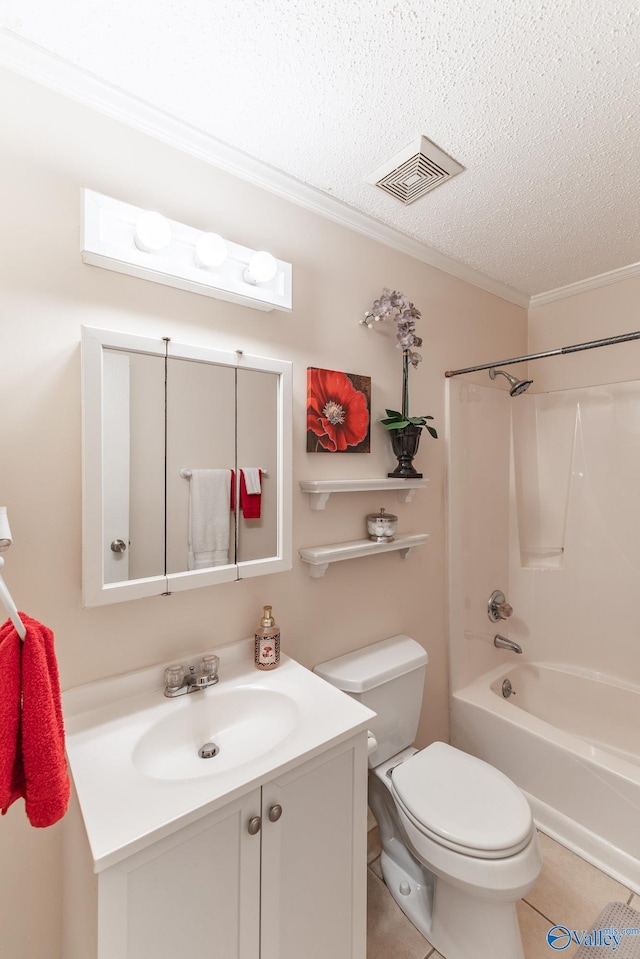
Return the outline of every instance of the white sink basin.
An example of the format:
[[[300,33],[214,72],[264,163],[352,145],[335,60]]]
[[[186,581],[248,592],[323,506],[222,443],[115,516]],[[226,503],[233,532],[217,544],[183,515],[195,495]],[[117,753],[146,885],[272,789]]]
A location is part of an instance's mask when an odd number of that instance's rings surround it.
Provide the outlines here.
[[[170,699],[163,696],[163,664],[70,690],[63,695],[67,753],[96,869],[100,871],[236,797],[245,794],[297,765],[302,757],[309,758],[359,731],[363,732],[363,772],[366,768],[365,735],[374,713],[283,654],[279,669],[258,674],[253,664],[253,639],[215,650],[220,658],[220,682],[211,687]],[[197,752],[211,741],[219,747],[218,755],[201,759]],[[201,654],[186,658],[196,662]]]
[[[294,729],[299,709],[287,694],[256,686],[247,685],[229,689],[214,687],[182,696],[173,700],[173,711],[159,719],[142,735],[134,749],[132,757],[134,766],[148,777],[164,780],[180,780],[217,775],[249,762],[275,748]],[[200,758],[199,749],[210,742],[219,748],[217,754],[206,758]]]

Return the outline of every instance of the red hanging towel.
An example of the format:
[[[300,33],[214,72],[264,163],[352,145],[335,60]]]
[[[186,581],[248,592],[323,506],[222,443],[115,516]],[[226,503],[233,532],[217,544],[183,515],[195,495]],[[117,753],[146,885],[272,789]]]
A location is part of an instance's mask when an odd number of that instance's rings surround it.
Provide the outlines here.
[[[259,519],[261,515],[261,493],[250,494],[247,492],[244,471],[240,469],[240,503],[245,519]],[[263,472],[259,471],[260,479]]]
[[[20,732],[21,692],[21,640],[10,619],[0,627],[0,676],[2,676],[2,691],[0,695],[0,808],[4,815],[12,801],[14,769]]]
[[[26,629],[26,638],[22,643],[17,635],[21,657],[21,687],[22,699],[21,720],[16,742],[10,794],[7,801],[2,795],[2,809],[3,815],[16,799],[24,797],[27,817],[34,827],[47,827],[61,819],[67,810],[70,794],[70,783],[66,764],[64,730],[58,672],[52,631],[23,613],[18,613]]]

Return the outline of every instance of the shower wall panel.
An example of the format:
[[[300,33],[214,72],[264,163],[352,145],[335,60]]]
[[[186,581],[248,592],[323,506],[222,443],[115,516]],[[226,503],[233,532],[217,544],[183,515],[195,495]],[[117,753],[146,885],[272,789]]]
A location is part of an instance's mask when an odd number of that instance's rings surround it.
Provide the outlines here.
[[[506,391],[454,382],[450,386],[449,520],[451,677],[454,690],[478,674],[516,656],[492,646],[496,631],[518,642],[523,648],[522,660],[567,664],[640,685],[640,381],[510,398]],[[513,617],[494,626],[487,618],[487,600],[493,589],[503,589],[514,609]]]

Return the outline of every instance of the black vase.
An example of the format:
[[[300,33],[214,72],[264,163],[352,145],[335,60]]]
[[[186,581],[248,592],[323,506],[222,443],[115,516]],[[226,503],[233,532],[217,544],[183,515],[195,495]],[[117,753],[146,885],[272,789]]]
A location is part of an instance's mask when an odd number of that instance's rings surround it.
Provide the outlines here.
[[[411,479],[422,478],[423,474],[417,472],[413,467],[412,462],[418,450],[422,427],[413,425],[409,425],[401,429],[390,430],[391,442],[393,451],[398,460],[398,467],[392,472],[388,473],[388,477],[393,478]]]

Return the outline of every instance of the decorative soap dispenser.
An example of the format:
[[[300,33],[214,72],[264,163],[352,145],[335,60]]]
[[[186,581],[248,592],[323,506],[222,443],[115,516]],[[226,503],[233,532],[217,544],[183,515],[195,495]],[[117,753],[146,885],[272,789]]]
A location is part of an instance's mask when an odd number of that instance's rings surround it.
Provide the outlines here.
[[[255,650],[254,657],[255,665],[258,669],[267,670],[275,668],[280,664],[280,631],[273,618],[271,606],[264,606],[260,624],[255,633]]]

